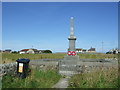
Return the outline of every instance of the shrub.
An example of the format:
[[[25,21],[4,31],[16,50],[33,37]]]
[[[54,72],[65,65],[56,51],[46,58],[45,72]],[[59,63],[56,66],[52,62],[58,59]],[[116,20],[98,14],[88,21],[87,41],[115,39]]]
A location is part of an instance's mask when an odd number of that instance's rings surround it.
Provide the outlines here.
[[[52,53],[52,51],[48,50],[46,50],[41,53]]]

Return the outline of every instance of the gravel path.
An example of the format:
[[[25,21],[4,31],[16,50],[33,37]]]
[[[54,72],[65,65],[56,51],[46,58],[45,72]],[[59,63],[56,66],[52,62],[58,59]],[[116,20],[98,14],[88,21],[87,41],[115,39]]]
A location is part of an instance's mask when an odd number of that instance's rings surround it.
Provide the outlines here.
[[[58,81],[59,82],[55,84],[52,88],[67,88],[69,84],[68,83],[68,82],[70,78],[68,75],[66,78],[62,78]]]

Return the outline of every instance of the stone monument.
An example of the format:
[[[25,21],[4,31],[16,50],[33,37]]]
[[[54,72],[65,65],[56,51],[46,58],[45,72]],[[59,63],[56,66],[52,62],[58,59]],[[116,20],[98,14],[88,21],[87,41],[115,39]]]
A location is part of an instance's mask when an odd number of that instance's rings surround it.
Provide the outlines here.
[[[68,37],[69,43],[69,51],[75,51],[75,43],[76,37],[74,35],[74,19],[75,18],[71,17],[70,24],[70,36]]]
[[[75,48],[75,44],[76,38],[74,34],[74,19],[75,18],[71,17],[70,22],[70,36],[68,38],[69,42],[69,46],[68,53],[65,57],[64,55],[64,59],[60,61],[59,62],[59,73],[63,75],[72,75],[77,73],[77,62],[79,61],[79,57],[76,53]]]

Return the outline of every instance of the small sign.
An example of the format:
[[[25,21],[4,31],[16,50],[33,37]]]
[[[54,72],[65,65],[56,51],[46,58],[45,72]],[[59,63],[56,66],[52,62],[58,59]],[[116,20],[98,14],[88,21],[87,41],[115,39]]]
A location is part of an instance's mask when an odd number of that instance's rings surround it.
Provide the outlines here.
[[[19,67],[18,72],[23,72],[23,63],[19,63]]]

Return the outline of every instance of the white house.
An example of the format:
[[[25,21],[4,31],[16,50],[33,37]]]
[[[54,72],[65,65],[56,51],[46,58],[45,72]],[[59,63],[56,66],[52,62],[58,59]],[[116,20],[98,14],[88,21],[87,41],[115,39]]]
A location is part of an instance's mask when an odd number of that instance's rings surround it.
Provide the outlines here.
[[[83,49],[81,48],[77,48],[76,51],[78,53],[82,53]]]
[[[21,54],[36,54],[40,52],[36,49],[31,49],[33,48],[29,49],[23,49],[18,53]]]
[[[23,50],[19,51],[19,54],[27,54],[27,51],[30,49],[21,49]]]

